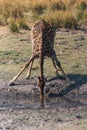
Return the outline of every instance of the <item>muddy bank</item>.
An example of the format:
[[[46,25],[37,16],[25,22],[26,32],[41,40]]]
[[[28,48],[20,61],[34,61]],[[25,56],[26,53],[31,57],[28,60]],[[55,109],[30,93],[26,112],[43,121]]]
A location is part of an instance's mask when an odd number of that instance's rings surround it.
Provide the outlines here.
[[[85,83],[81,86],[79,87],[79,91],[77,88],[64,95],[60,97],[58,94],[67,87],[66,84],[65,80],[59,80],[57,79],[49,81],[46,83],[45,92],[45,107],[42,109],[39,108],[39,90],[37,86],[36,81],[33,77],[32,79],[26,80],[21,80],[15,83],[17,84],[13,85],[15,86],[9,87],[8,82],[8,80],[0,80],[0,130],[4,129],[9,130],[19,130],[24,129],[29,130],[27,129],[34,130],[32,129],[38,130],[42,129],[43,130],[57,130],[57,128],[66,130],[75,130],[76,128],[80,128],[78,129],[83,130],[83,126],[85,130],[87,129],[87,125],[83,122],[87,122],[87,93],[86,88],[87,90],[87,84]],[[58,89],[58,86],[61,86],[61,88]],[[54,93],[52,95],[52,93],[54,89]],[[67,86],[70,87],[72,86]],[[82,121],[82,126],[81,124]],[[79,122],[80,120],[80,124]]]

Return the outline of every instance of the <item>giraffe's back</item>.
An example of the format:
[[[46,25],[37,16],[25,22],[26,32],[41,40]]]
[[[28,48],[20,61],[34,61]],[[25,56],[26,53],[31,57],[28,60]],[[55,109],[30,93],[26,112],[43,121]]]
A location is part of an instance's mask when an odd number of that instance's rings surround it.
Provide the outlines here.
[[[34,50],[32,50],[38,57],[40,53],[41,55],[42,50],[44,52],[42,53],[46,56],[48,56],[48,54],[52,49],[53,51],[54,46],[55,32],[55,28],[48,23],[44,21],[41,21],[37,23],[33,26],[31,33],[32,33],[32,49]]]

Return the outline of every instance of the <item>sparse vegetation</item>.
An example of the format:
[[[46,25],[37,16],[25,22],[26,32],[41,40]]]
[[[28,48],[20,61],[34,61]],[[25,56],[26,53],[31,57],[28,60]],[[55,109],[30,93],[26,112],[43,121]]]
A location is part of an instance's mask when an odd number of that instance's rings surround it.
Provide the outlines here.
[[[43,0],[44,1],[38,0],[39,1],[34,0],[30,1],[30,0],[23,1],[25,0],[2,0],[0,3],[0,25],[4,25],[11,24],[13,23],[11,22],[9,22],[9,18],[12,21],[13,18],[17,25],[18,23],[19,28],[23,28],[22,27],[26,29],[29,26],[34,22],[42,18],[43,18],[47,19],[57,27],[69,28],[73,28],[77,26],[80,22],[80,24],[85,23],[83,24],[87,23],[87,1],[85,0],[65,0],[67,1],[61,0],[53,0],[49,1]],[[25,18],[26,20],[26,21],[24,20]],[[20,22],[20,26],[19,24]]]
[[[83,11],[87,9],[87,2],[83,1],[78,5],[78,9],[80,10],[84,10]]]
[[[52,12],[50,14],[50,12],[46,14],[42,15],[42,18],[46,20],[52,24],[56,27],[59,28],[57,27],[66,28],[75,28],[77,26],[77,22],[71,12],[65,11],[56,11]]]
[[[26,21],[26,19],[19,19],[18,22],[19,28],[28,29],[28,25]]]
[[[17,32],[18,34],[19,30],[17,23],[13,20],[11,20],[9,27],[12,32]]]
[[[61,1],[54,1],[56,2],[52,1],[50,6],[50,10],[54,11],[55,10],[66,10],[66,8],[65,4]]]

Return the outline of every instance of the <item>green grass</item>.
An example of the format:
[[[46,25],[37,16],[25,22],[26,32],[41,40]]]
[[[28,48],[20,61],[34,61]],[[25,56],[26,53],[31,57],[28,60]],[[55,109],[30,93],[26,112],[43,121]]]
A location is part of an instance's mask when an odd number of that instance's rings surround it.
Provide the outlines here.
[[[67,74],[80,74],[82,75],[87,74],[87,64],[86,60],[87,54],[87,38],[86,33],[85,33],[82,31],[65,31],[61,30],[63,31],[59,31],[56,33],[55,44],[55,50],[58,58],[61,62],[62,66]],[[15,75],[23,66],[30,56],[31,54],[31,47],[30,32],[28,31],[24,31],[23,33],[15,34],[10,33],[10,35],[4,34],[0,40],[0,77],[11,77]],[[55,75],[55,70],[53,66],[52,62],[50,58],[46,58],[45,61],[44,68],[45,76],[46,74],[48,78],[56,76]],[[34,63],[34,68],[36,67],[37,69],[32,71],[32,76],[36,77],[39,73],[38,64],[38,58]],[[23,76],[24,77],[25,77],[25,73],[27,73],[26,71]]]

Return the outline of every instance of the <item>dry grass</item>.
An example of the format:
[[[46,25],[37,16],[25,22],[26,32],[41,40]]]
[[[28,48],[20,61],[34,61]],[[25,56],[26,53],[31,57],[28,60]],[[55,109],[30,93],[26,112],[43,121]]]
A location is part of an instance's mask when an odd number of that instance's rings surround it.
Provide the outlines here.
[[[77,24],[85,22],[83,23],[85,24],[87,20],[87,0],[65,0],[47,0],[31,0],[33,1],[28,0],[24,1],[25,0],[3,0],[1,1],[0,2],[0,24],[3,25],[11,24],[12,20],[14,19],[14,20],[17,24],[19,29],[20,25],[18,25],[19,24],[18,21],[22,21],[22,25],[25,25],[22,27],[28,26],[33,22],[34,22],[39,19],[43,18],[48,19],[57,27],[61,27],[74,28]],[[25,18],[26,20],[26,21],[24,20]],[[83,18],[82,16],[83,14]],[[60,23],[61,21],[61,25]]]
[[[74,18],[73,14],[71,12],[67,11],[55,11],[50,13],[49,11],[47,14],[42,15],[42,17],[40,18],[44,19],[52,24],[56,27],[58,27],[65,28],[63,27],[68,28],[75,28],[77,24],[76,20]]]

